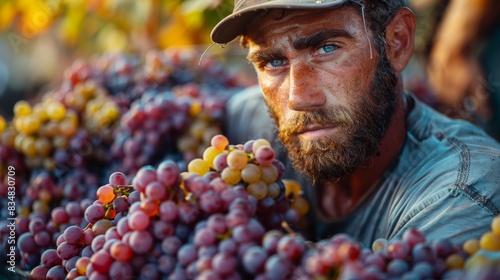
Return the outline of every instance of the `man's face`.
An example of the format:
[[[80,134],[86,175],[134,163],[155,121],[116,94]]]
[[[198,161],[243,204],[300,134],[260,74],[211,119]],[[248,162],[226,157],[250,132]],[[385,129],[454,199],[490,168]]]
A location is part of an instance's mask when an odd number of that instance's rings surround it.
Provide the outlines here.
[[[355,7],[349,6],[330,10],[273,10],[254,19],[249,26],[246,37],[249,50],[248,59],[255,67],[267,106],[278,127],[279,137],[284,144],[296,169],[309,175],[315,181],[334,180],[344,175],[353,173],[365,159],[376,152],[388,126],[395,107],[395,89],[397,82],[397,77],[386,57],[379,58],[374,50],[374,57],[370,60],[370,49],[361,17]]]

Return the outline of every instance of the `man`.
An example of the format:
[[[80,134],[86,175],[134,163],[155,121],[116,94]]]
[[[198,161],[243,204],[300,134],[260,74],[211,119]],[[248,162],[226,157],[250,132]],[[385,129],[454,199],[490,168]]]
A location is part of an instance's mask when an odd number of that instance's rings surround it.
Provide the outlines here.
[[[233,14],[222,20],[212,31],[212,41],[223,45],[240,36],[240,42],[248,51],[248,59],[253,65],[257,73],[264,100],[277,127],[277,132],[286,149],[294,167],[311,178],[313,184],[311,196],[318,238],[324,238],[340,232],[345,232],[369,247],[376,238],[396,238],[412,227],[423,231],[429,240],[444,238],[460,244],[471,238],[478,238],[489,229],[492,218],[500,213],[500,145],[478,128],[463,121],[451,120],[439,114],[403,90],[401,75],[412,55],[414,45],[415,17],[401,0],[369,0],[365,1],[343,0],[252,0],[236,0]],[[250,131],[260,130],[265,124],[258,123],[259,116],[245,116]],[[230,120],[243,111],[231,107],[243,103],[233,100],[229,105]]]

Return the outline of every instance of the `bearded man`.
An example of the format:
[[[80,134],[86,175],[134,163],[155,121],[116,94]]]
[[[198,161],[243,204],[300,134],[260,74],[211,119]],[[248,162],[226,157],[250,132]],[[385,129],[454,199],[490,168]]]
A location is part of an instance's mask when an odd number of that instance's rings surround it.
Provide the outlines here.
[[[369,247],[377,238],[393,239],[401,236],[407,229],[416,228],[424,232],[429,240],[448,239],[458,244],[480,236],[489,229],[493,217],[500,213],[500,144],[480,129],[467,122],[449,119],[422,103],[412,94],[404,90],[401,74],[412,57],[416,24],[414,15],[401,0],[270,0],[236,0],[233,13],[218,23],[211,35],[214,43],[227,44],[240,36],[240,44],[248,50],[248,60],[255,68],[264,102],[260,103],[240,93],[229,104],[229,137],[246,135],[265,130],[270,122],[259,112],[265,105],[277,129],[277,134],[288,154],[294,168],[310,178],[314,186],[309,190],[315,224],[315,233],[320,239],[343,231]],[[244,120],[244,125],[236,124],[239,119]]]

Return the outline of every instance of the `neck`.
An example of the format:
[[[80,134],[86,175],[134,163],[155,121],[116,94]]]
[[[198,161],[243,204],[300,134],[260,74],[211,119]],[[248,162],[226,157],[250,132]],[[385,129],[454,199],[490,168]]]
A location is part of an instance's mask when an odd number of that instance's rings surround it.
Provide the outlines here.
[[[353,211],[373,189],[379,179],[383,176],[385,171],[389,165],[398,155],[404,143],[406,136],[406,108],[404,98],[401,89],[397,95],[397,102],[396,109],[391,119],[391,123],[388,128],[385,135],[381,141],[379,149],[369,157],[357,168],[353,174],[347,175],[334,182],[323,182],[321,185],[317,186],[320,193],[319,197],[321,201],[323,211],[329,218],[338,219],[344,217]]]

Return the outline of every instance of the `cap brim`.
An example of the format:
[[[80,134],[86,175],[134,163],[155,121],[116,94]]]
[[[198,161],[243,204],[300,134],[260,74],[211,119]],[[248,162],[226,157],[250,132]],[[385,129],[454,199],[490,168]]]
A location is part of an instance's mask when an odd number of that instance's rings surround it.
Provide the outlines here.
[[[231,14],[222,20],[215,26],[210,35],[213,42],[220,44],[225,44],[232,41],[242,34],[246,26],[255,15],[262,10],[278,8],[290,9],[305,8],[311,9],[332,8],[340,6],[349,0],[341,0],[305,1],[297,3],[290,3],[290,0],[275,0],[241,9],[236,12]]]

